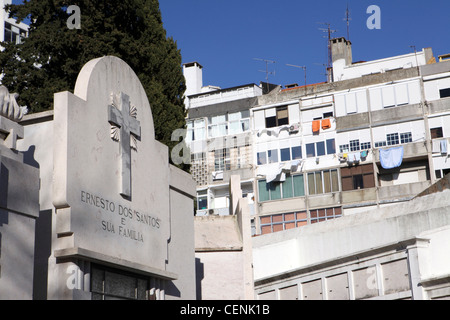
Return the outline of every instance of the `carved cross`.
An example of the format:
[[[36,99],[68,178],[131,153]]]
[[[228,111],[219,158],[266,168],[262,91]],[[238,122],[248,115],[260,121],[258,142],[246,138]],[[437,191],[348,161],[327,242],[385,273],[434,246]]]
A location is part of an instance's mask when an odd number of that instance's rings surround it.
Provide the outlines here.
[[[112,105],[108,105],[108,121],[120,128],[120,136],[119,145],[121,157],[121,190],[120,194],[126,197],[131,197],[131,149],[130,140],[131,134],[140,139],[141,131],[140,122],[133,117],[130,113],[130,107],[129,96],[121,92],[119,98],[119,109]]]

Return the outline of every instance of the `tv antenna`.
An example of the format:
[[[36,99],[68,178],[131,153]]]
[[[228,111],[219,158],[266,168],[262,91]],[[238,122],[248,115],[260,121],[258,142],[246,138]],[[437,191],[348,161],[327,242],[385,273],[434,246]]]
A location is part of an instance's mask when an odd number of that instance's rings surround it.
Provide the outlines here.
[[[266,73],[266,83],[268,83],[268,78],[269,74],[275,75],[275,71],[271,72],[269,72],[268,68],[268,64],[271,63],[275,63],[275,61],[266,59],[254,58],[254,60],[262,61],[265,62],[266,68],[266,70],[258,70],[258,71]]]
[[[331,29],[330,24],[328,23],[320,23],[327,26],[327,28],[319,28],[319,30],[320,30],[327,33],[327,35],[323,37],[326,38],[327,38],[327,57],[328,55],[327,62],[327,71],[328,79],[330,82],[331,78],[331,74],[332,56],[330,41],[331,39],[331,34],[332,34],[338,31],[336,30]]]
[[[349,10],[348,3],[347,1],[346,16],[344,20],[345,22],[346,20],[347,32],[347,40],[350,40],[349,32],[349,28],[350,22],[352,19],[350,17],[350,12]]]
[[[306,91],[306,87],[307,83],[306,78],[306,66],[301,66],[289,64],[285,64],[288,66],[299,68],[303,69],[304,70],[304,74],[305,88],[305,93]]]

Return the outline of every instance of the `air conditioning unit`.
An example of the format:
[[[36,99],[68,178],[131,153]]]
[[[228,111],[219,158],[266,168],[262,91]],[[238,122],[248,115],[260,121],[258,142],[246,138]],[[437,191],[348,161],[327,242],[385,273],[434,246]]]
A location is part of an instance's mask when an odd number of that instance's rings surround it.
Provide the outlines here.
[[[299,124],[294,124],[290,126],[289,129],[289,133],[295,133],[299,131]]]

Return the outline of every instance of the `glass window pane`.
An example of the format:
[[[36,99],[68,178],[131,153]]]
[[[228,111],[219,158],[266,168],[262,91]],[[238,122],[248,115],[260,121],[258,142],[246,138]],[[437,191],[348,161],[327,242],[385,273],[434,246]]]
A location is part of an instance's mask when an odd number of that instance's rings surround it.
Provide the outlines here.
[[[315,147],[314,143],[308,143],[310,144],[306,144],[306,149],[307,157],[315,157],[316,153],[315,152]]]
[[[283,148],[285,149],[280,149],[281,162],[282,161],[287,161],[291,160],[290,153],[290,148]]]
[[[242,128],[240,122],[241,121],[234,121],[229,123],[229,134],[237,134],[242,132]]]
[[[336,153],[335,140],[336,139],[329,139],[326,141],[327,145],[327,154],[332,154]]]
[[[276,117],[274,116],[272,117],[266,117],[266,128],[269,128],[276,127]]]
[[[265,180],[259,180],[258,182],[259,200],[261,202],[270,200],[269,187]]]
[[[296,175],[294,176],[293,177],[293,181],[294,195],[295,197],[299,196],[303,196],[305,195],[304,186],[304,182],[303,175]]]
[[[246,120],[241,120],[242,133],[243,132],[244,132],[248,130],[249,130],[250,126],[249,128],[249,119],[244,119]]]
[[[296,147],[292,147],[292,159],[294,160],[303,158],[302,157],[302,155],[301,146],[294,146]]]
[[[270,193],[270,199],[273,200],[281,199],[281,184],[279,183],[274,183],[272,182],[267,185],[269,185]]]
[[[350,143],[350,151],[359,151],[360,149],[360,144],[359,140],[351,140]]]
[[[231,121],[240,120],[241,118],[241,113],[239,112],[235,112],[237,113],[232,113],[228,114],[228,120]]]
[[[258,165],[262,165],[267,163],[266,154],[266,152],[258,152],[257,155],[257,163]]]
[[[322,140],[322,142],[318,142],[316,143],[317,147],[317,156],[321,156],[325,155],[325,144]]]
[[[324,192],[327,193],[331,192],[331,176],[330,171],[327,170],[323,172],[324,188]]]
[[[207,209],[207,197],[200,197],[202,198],[198,198],[198,209],[201,210]]]
[[[336,192],[340,190],[339,189],[338,174],[337,169],[333,169],[335,170],[331,170],[331,176],[332,192]]]
[[[293,187],[292,182],[293,178],[292,176],[288,176],[282,184],[283,199],[284,198],[292,198],[293,196]]]
[[[318,194],[320,194],[324,192],[323,190],[322,181],[322,172],[318,171],[320,172],[315,172],[315,176],[316,192]]]
[[[314,173],[309,173],[307,174],[308,186],[308,191],[310,195],[312,195],[316,194],[315,182]]]
[[[276,149],[272,149],[274,150],[268,150],[268,155],[269,163],[274,163],[278,162],[278,150]]]

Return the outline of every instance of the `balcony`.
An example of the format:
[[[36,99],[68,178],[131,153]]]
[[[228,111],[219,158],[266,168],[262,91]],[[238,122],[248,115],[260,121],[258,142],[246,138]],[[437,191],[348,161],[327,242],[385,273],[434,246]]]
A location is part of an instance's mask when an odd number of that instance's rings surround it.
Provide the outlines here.
[[[426,142],[424,141],[421,141],[417,142],[402,144],[403,148],[403,159],[411,159],[424,157],[428,155],[428,152],[426,146]],[[380,155],[379,151],[375,151],[375,161],[379,163],[380,161]],[[394,147],[398,147],[400,145],[395,145],[393,146],[388,146],[384,148]]]

